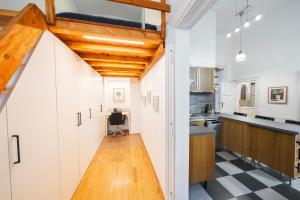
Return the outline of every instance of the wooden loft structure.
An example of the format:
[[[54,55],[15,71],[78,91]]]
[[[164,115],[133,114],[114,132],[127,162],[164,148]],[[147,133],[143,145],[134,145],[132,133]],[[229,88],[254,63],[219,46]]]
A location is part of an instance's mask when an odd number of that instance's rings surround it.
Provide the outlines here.
[[[0,93],[6,89],[8,83],[18,68],[25,64],[24,62],[24,58],[29,57],[30,53],[37,43],[37,42],[44,31],[47,27],[45,17],[38,7],[33,4],[29,4],[24,8],[18,12],[8,10],[4,10],[0,9]]]
[[[48,29],[64,42],[68,46],[103,76],[110,77],[118,77],[141,78],[149,71],[164,54],[164,45],[166,33],[166,12],[170,12],[170,5],[166,4],[166,0],[161,0],[161,2],[156,2],[149,0],[109,0],[109,1],[147,8],[161,11],[161,31],[146,30],[137,28],[133,28],[117,25],[113,25],[74,19],[56,17],[55,12],[55,0],[46,0],[46,18],[48,25]]]
[[[166,12],[170,12],[170,6],[163,0],[156,2],[148,0],[111,0],[109,1],[148,8],[160,11],[162,20],[160,31],[147,30],[116,25],[104,24],[86,21],[69,19],[56,17],[55,10],[55,0],[46,0],[46,16],[35,4],[29,4],[20,11],[13,11],[0,9],[0,93],[6,89],[7,85],[17,70],[22,68],[26,63],[43,32],[48,29],[58,37],[75,52],[103,76],[112,77],[118,77],[141,78],[151,69],[164,54],[164,45],[166,33]]]

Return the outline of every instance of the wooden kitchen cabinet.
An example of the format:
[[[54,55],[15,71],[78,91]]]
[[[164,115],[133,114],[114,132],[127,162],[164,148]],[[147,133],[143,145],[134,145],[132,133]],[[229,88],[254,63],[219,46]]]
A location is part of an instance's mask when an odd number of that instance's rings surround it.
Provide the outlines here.
[[[297,174],[295,174],[295,160],[300,160],[295,156],[296,150],[295,152],[296,147],[295,140],[295,136],[290,134],[279,132],[277,132],[277,147],[275,168],[280,171],[284,172],[287,175],[291,177],[297,176]]]
[[[243,155],[247,157],[251,157],[257,160],[258,159],[257,154],[257,142],[258,132],[259,128],[257,127],[247,125],[247,126],[244,131],[243,136]]]
[[[190,144],[189,171],[189,181],[191,184],[203,182],[208,181],[214,179],[215,175],[215,134],[213,133],[207,133],[209,134],[201,135],[191,135],[190,138]]]
[[[269,166],[275,166],[277,154],[277,136],[278,134],[271,130],[260,128],[258,129],[257,142],[257,160]]]
[[[242,147],[243,142],[243,138],[244,124],[231,120],[223,120],[222,123],[223,123],[221,141],[222,139],[222,145],[223,145],[232,150],[238,152],[243,152],[243,145]]]
[[[298,165],[299,159],[296,154],[297,150],[296,143],[296,136],[292,134],[276,131],[270,129],[258,127],[242,122],[229,119],[221,118],[222,125],[222,131],[221,142],[223,146],[246,157],[250,157],[262,163],[291,177],[298,177],[299,173],[295,167]]]

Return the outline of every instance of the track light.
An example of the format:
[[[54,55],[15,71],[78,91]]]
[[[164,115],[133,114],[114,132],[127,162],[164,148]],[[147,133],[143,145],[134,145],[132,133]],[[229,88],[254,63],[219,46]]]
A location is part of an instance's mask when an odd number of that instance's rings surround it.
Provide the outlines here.
[[[259,16],[258,14],[255,18],[255,21],[260,21],[262,17],[263,16],[259,14]]]
[[[235,32],[236,33],[240,32],[240,28],[237,28],[234,30]]]
[[[230,33],[229,32],[226,36],[227,38],[231,38],[232,34]]]
[[[248,21],[244,23],[244,28],[248,28],[250,26],[250,22]]]

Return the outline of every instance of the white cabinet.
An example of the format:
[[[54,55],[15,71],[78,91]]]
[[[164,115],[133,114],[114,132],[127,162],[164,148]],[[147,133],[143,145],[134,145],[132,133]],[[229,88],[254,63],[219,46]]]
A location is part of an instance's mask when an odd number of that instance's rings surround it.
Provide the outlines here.
[[[93,70],[85,63],[81,63],[82,68],[81,73],[78,90],[79,91],[78,96],[78,102],[79,110],[81,113],[81,125],[79,126],[79,130],[80,164],[80,170],[81,176],[83,176],[89,164],[92,159],[99,144],[99,137],[100,133],[95,130],[95,124],[94,126],[95,121],[92,119],[96,116],[93,116],[95,105],[95,101],[93,101],[94,91],[95,93],[93,82],[96,77],[97,77]]]
[[[59,149],[61,180],[61,199],[66,200],[71,198],[80,180],[79,161],[79,151],[78,128],[78,118],[77,113],[79,114],[77,103],[78,99],[77,95],[78,91],[78,82],[80,75],[80,65],[78,65],[79,57],[63,44],[59,39],[55,39],[56,67],[57,95],[58,128],[59,144]]]
[[[0,200],[70,200],[92,159],[103,137],[104,121],[101,109],[103,98],[103,82],[102,77],[51,33],[46,31],[43,35],[7,102],[6,106],[0,115]]]
[[[64,44],[59,40],[55,38],[56,68],[57,94],[58,126],[60,167],[61,173],[61,193],[62,200],[72,199],[71,198],[81,178],[84,174],[92,159],[100,143],[102,133],[100,132],[104,122],[99,121],[97,113],[101,108],[96,96],[97,87],[99,89],[99,93],[104,90],[95,81],[103,78],[82,60]]]
[[[8,100],[7,105],[8,134],[10,143],[11,155],[11,174],[12,196],[12,200],[55,200],[60,198],[59,165],[57,127],[56,96],[55,69],[53,39],[55,38],[46,32],[41,39],[31,58],[25,68],[17,84]],[[17,144],[19,141],[19,149]]]
[[[0,163],[0,199],[6,200],[10,200],[11,198],[10,178],[9,163],[9,156],[8,145],[7,126],[6,112],[6,108],[5,106],[0,114]]]

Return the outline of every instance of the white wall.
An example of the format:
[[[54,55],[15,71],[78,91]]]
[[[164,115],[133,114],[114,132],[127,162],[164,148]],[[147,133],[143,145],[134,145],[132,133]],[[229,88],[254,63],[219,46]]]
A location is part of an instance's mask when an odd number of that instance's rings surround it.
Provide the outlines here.
[[[128,108],[129,110],[130,104],[130,79],[126,78],[104,78],[104,91],[105,107],[106,109],[119,108]],[[125,101],[123,102],[114,102],[113,99],[113,89],[115,88],[123,88],[125,91]]]
[[[28,3],[32,3],[36,4],[45,14],[45,0],[17,0],[17,3],[16,1],[4,0],[0,0],[0,4],[2,9],[19,10],[20,10],[25,7]],[[56,0],[56,13],[63,12],[76,12],[77,10],[76,6],[73,0]]]
[[[188,30],[176,29],[175,34],[175,96],[175,139],[175,200],[187,200],[189,193],[189,79],[189,66],[190,62],[189,58],[190,48],[190,31]]]
[[[300,118],[300,71],[298,71],[298,101],[299,99],[298,103],[299,109],[298,111],[299,115],[299,120]]]
[[[120,78],[104,78],[104,89],[105,109],[122,108],[128,109],[130,110],[131,118],[131,133],[141,133],[140,120],[140,83],[138,79]],[[125,101],[123,102],[114,102],[113,99],[113,89],[115,88],[124,88],[125,92]]]
[[[131,121],[131,129],[132,133],[141,133],[141,120],[140,122],[141,116],[141,107],[140,82],[138,79],[130,79],[130,103]]]
[[[299,112],[300,108],[299,101],[300,103],[299,96],[299,85],[297,85],[298,81],[298,74],[293,72],[289,72],[291,73],[287,73],[265,74],[260,76],[259,81],[259,90],[256,92],[259,97],[259,103],[258,112],[263,115],[267,115],[273,116],[277,118],[300,120]],[[288,86],[288,104],[284,105],[276,104],[268,104],[268,87],[276,87],[278,86]]]
[[[231,57],[230,40],[226,39],[224,36],[224,34],[217,34],[216,37],[216,66],[219,68],[225,69],[222,72],[222,81],[227,82],[229,82],[231,77]]]
[[[143,105],[142,103],[140,112],[141,114],[140,118],[141,124],[141,134],[148,152],[157,175],[163,191],[166,197],[166,168],[167,164],[166,149],[166,109],[166,62],[165,56],[160,59],[160,61],[141,79],[140,88],[143,96],[147,96],[147,91],[151,91],[151,104]],[[152,96],[159,96],[159,111],[157,112],[153,110],[152,103]]]
[[[193,27],[191,30],[190,37],[190,64],[193,66],[198,66],[215,67],[216,63],[216,13],[211,11],[210,11],[204,15]]]
[[[247,61],[239,63],[235,62],[235,56],[239,49],[239,39],[238,35],[233,35],[231,39],[225,39],[225,32],[217,37],[217,47],[221,47],[217,52],[217,60],[218,64],[223,63],[228,66],[227,73],[229,73],[229,80],[246,80],[257,79],[257,97],[256,106],[257,114],[268,115],[274,116],[280,118],[287,118],[296,120],[300,120],[300,116],[299,112],[300,106],[299,90],[297,84],[298,82],[297,73],[300,69],[300,59],[299,55],[300,49],[300,26],[296,26],[300,17],[299,8],[300,10],[300,1],[294,1],[289,3],[275,11],[266,13],[261,21],[254,24],[248,29],[243,31],[242,49],[247,55]],[[268,87],[275,87],[278,86],[289,86],[288,104],[284,105],[280,105],[268,104],[267,99],[268,91]],[[229,52],[230,61],[227,65],[226,55],[227,57]],[[229,40],[229,45],[225,40]]]

